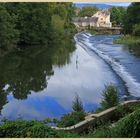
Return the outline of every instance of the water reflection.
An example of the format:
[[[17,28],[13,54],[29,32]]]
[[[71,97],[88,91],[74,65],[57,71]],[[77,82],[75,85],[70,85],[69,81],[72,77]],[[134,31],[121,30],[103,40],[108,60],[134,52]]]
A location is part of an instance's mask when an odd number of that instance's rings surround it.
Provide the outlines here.
[[[37,92],[41,91],[45,88],[47,88],[48,82],[48,81],[53,74],[54,76],[53,65],[56,65],[60,67],[70,62],[70,53],[75,49],[74,46],[70,40],[61,41],[57,42],[57,47],[54,43],[53,45],[55,46],[50,46],[46,47],[42,46],[43,47],[34,47],[20,51],[15,51],[11,53],[0,59],[0,111],[7,102],[7,95],[9,96],[8,94],[12,93],[13,98],[23,100],[27,99],[28,95],[32,93],[32,91]]]
[[[71,111],[72,102],[76,94],[79,94],[83,102],[85,110],[88,111],[94,110],[98,107],[102,97],[101,93],[104,88],[104,85],[112,83],[118,87],[121,94],[125,93],[121,91],[124,89],[122,81],[119,78],[104,61],[97,56],[93,51],[87,50],[85,51],[84,49],[77,45],[76,50],[73,44],[67,40],[63,40],[60,42],[56,43],[51,46],[47,48],[35,48],[31,49],[21,52],[15,52],[6,56],[2,59],[0,59],[0,82],[1,90],[6,94],[1,94],[1,100],[3,95],[4,102],[0,101],[1,105],[1,117],[5,117],[9,119],[16,119],[20,116],[24,119],[44,119],[47,117],[55,117],[59,118],[64,114]],[[8,101],[8,103],[5,102]]]

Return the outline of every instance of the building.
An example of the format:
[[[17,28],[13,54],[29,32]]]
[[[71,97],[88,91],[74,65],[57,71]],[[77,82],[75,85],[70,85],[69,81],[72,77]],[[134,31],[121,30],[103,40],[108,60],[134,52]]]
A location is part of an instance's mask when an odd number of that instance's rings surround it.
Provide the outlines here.
[[[91,17],[77,17],[73,18],[73,23],[78,27],[88,27],[86,26],[93,27],[105,27],[110,28],[112,27],[112,23],[110,21],[110,13],[107,9],[103,9],[105,10],[99,11],[96,13]]]

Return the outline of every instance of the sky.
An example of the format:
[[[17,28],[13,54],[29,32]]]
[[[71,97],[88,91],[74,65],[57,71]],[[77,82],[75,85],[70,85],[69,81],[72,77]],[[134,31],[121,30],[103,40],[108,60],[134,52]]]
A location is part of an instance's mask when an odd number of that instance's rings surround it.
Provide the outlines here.
[[[90,3],[88,4],[104,4],[116,6],[126,6],[126,7],[130,5],[132,3],[128,2],[85,2],[86,4]],[[77,4],[80,3],[85,3],[83,2],[76,2]]]

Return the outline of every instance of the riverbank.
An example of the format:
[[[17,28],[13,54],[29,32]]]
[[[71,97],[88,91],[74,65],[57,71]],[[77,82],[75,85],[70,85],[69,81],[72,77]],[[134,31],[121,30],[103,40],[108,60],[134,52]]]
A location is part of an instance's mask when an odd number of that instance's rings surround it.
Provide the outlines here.
[[[110,34],[108,35],[114,34],[110,31],[104,30],[100,30],[98,31],[94,29],[88,29],[88,31],[86,31],[93,35],[97,35]]]
[[[126,35],[124,36],[119,37],[119,39],[114,42],[120,44],[134,45],[140,45],[140,38],[135,36]]]
[[[114,43],[119,44],[124,44],[128,46],[128,49],[136,55],[140,56],[140,38],[135,36],[127,35],[123,36],[122,36],[118,38],[118,39],[114,41]]]
[[[87,129],[81,132],[68,132],[63,130],[59,130],[53,129],[41,121],[26,121],[22,120],[12,121],[4,121],[2,125],[0,127],[0,137],[6,137],[15,138],[22,137],[20,138],[26,137],[35,138],[33,137],[40,138],[52,138],[50,137],[60,138],[69,137],[67,138],[74,137],[72,138],[81,137],[89,137],[93,138],[95,137],[99,138],[104,137],[140,137],[139,130],[140,132],[139,124],[140,126],[140,119],[139,121],[140,115],[140,105],[138,104],[133,105],[133,107],[132,104],[126,109],[126,106],[119,106],[117,107],[116,114],[120,115],[120,114],[124,116],[116,122],[108,121],[98,121],[96,128],[94,127],[87,128]],[[137,101],[136,101],[137,103],[139,102]],[[132,112],[129,111],[131,110]]]

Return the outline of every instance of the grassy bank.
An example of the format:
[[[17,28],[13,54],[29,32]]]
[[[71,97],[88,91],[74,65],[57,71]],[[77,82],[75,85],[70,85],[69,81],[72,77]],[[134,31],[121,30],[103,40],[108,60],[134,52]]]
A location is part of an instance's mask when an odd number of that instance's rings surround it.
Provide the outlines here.
[[[110,31],[97,31],[94,29],[89,29],[88,32],[93,35],[100,35],[105,34],[109,34],[109,35],[113,33]]]
[[[51,137],[58,138],[71,138],[69,137],[75,138],[79,137],[99,138],[106,137],[104,138],[111,137],[109,138],[122,137],[140,137],[140,113],[140,106],[139,106],[132,108],[135,110],[131,113],[128,113],[123,116],[120,120],[115,123],[106,122],[102,122],[99,126],[99,127],[93,129],[91,128],[81,133],[67,132],[53,129],[48,126],[41,121],[26,121],[22,120],[10,121],[5,121],[0,127],[0,137],[21,138],[25,137],[32,138],[53,138]],[[121,112],[124,112],[126,110],[121,110]]]
[[[121,36],[117,41],[116,39],[115,43],[120,44],[134,45],[140,45],[140,37],[133,36],[127,35],[125,36]]]
[[[24,138],[22,137],[35,138],[52,138],[50,137],[59,138],[63,138],[68,137],[66,138],[74,137],[72,138],[81,137],[92,137],[90,138],[99,137],[97,138],[106,137],[140,137],[139,130],[140,132],[140,105],[130,106],[125,107],[120,105],[119,102],[118,94],[117,89],[112,85],[108,85],[105,89],[102,94],[103,95],[103,99],[101,103],[101,107],[96,111],[99,112],[109,108],[113,106],[118,106],[116,112],[114,113],[113,120],[110,120],[105,122],[101,121],[97,122],[97,126],[92,128],[93,127],[87,128],[86,131],[81,132],[83,133],[70,132],[72,133],[53,129],[47,124],[51,122],[50,118],[43,121],[26,121],[21,119],[19,120],[14,121],[4,120],[1,122],[0,129],[0,137],[19,138],[17,137]],[[59,127],[64,127],[71,126],[85,119],[86,113],[84,110],[82,102],[77,94],[74,101],[73,102],[72,108],[72,112],[63,116],[60,120],[53,120],[52,123],[57,123],[55,124]]]
[[[135,55],[140,56],[140,37],[133,36],[127,35],[119,37],[119,39],[115,40],[114,43],[119,44],[125,44],[131,52],[133,52]]]

